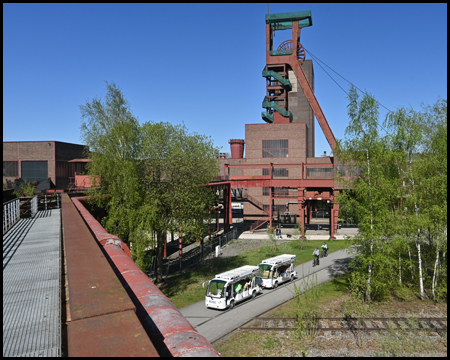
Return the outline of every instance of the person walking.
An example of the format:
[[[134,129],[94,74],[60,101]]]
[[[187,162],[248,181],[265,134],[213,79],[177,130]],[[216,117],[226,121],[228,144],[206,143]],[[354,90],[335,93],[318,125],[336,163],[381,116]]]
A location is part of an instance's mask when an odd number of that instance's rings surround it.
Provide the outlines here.
[[[319,254],[320,256],[318,248],[316,247],[313,253],[314,256],[313,267],[317,265],[319,265]]]

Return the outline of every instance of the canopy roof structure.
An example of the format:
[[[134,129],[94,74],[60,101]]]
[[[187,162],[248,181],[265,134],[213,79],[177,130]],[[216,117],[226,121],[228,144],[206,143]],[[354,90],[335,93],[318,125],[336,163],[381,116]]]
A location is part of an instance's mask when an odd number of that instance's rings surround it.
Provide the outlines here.
[[[312,18],[311,11],[301,11],[285,13],[266,14],[265,18],[266,24],[271,24],[273,30],[281,30],[292,29],[292,21],[299,21],[298,27],[300,28],[312,26]]]
[[[244,279],[249,277],[252,276],[256,276],[259,272],[259,267],[255,266],[246,265],[223,273],[215,275],[215,279],[220,279],[228,281],[239,281],[240,279]]]
[[[284,265],[292,263],[296,261],[296,255],[288,254],[283,254],[272,258],[266,259],[262,261],[262,264],[277,265]]]

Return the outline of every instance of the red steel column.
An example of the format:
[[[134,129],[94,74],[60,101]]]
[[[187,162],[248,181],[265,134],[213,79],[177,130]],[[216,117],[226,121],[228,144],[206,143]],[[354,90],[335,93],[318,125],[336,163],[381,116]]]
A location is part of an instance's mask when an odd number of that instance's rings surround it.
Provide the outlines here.
[[[220,215],[219,217],[220,212],[221,211],[217,209],[216,212],[216,231],[219,231],[220,229],[220,225],[219,221]],[[224,223],[225,221],[225,215],[224,217]]]
[[[333,201],[331,211],[331,220],[332,218],[331,225],[331,229],[330,240],[335,239],[336,239],[335,235],[337,231],[338,225],[339,208],[339,204],[335,202],[334,198]],[[338,191],[335,191],[335,196],[337,195]]]
[[[165,231],[164,238],[164,250],[163,257],[167,257],[167,234]]]
[[[229,205],[228,212],[228,227],[227,231],[229,231],[231,225],[233,224],[232,219],[232,196],[231,187],[231,183],[229,183],[228,186],[228,207]],[[226,217],[227,213],[225,210],[224,214],[224,218]]]
[[[305,238],[305,211],[304,207],[305,203],[304,196],[304,188],[298,188],[298,201],[299,213],[301,228],[301,237],[304,238]]]

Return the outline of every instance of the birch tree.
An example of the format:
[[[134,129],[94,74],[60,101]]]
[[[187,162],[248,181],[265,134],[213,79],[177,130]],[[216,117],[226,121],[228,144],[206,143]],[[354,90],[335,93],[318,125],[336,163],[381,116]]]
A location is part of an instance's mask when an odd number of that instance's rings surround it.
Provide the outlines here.
[[[147,122],[141,125],[131,112],[130,105],[116,85],[107,83],[106,101],[96,98],[80,107],[82,117],[81,138],[90,150],[89,156],[92,160],[88,166],[89,175],[100,176],[99,187],[89,190],[91,202],[107,209],[107,216],[103,218],[102,224],[108,232],[116,235],[129,244],[133,243],[131,248],[133,259],[144,272],[149,266],[149,248],[157,249],[157,283],[162,279],[162,253],[164,245],[164,238],[167,233],[191,233],[199,238],[203,237],[204,229],[203,221],[214,199],[214,195],[206,185],[218,174],[217,158],[218,150],[213,144],[210,138],[202,135],[189,133],[184,125],[175,126],[169,123]]]
[[[359,176],[353,179],[350,185],[351,191],[343,191],[339,201],[342,203],[342,211],[347,213],[357,221],[361,234],[357,239],[360,245],[359,250],[360,255],[358,259],[360,265],[367,268],[365,297],[366,301],[371,301],[371,289],[374,287],[383,292],[387,281],[382,268],[390,267],[389,258],[383,255],[389,216],[389,194],[393,200],[392,188],[389,178],[392,174],[392,164],[386,159],[387,150],[378,130],[379,117],[378,104],[372,96],[366,93],[360,101],[356,89],[352,87],[349,93],[349,103],[348,107],[349,123],[345,131],[346,139],[339,142],[335,156],[340,163],[352,164],[359,170]],[[374,262],[376,262],[377,274],[377,284],[373,284],[373,272]]]

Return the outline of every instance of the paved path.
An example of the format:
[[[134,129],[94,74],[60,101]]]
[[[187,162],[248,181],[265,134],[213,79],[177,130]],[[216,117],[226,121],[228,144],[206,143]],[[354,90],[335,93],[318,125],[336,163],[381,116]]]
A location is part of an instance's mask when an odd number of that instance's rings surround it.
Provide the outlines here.
[[[60,209],[39,211],[34,219],[22,219],[3,236],[3,356],[34,356],[61,356],[60,284],[60,257],[61,247],[60,235],[61,224]]]
[[[195,304],[180,309],[181,312],[196,329],[201,334],[211,343],[217,340],[253,318],[291,299],[294,293],[294,283],[288,282],[274,290],[269,289],[265,290],[253,300],[250,299],[238,304],[231,310],[220,310],[206,309],[204,300]],[[312,260],[304,264],[296,266],[296,270],[299,274],[298,279],[294,281],[297,287],[302,287],[307,281],[311,282],[313,277],[317,277],[317,283],[320,284],[341,274],[347,270],[349,259],[352,255],[345,249],[328,254],[328,257],[320,259],[320,266],[312,267]]]

